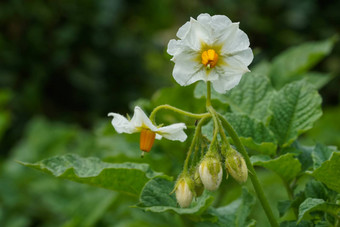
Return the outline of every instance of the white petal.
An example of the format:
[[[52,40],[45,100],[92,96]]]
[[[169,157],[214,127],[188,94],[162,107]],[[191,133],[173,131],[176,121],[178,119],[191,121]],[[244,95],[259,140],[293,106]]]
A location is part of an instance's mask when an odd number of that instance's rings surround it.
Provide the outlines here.
[[[228,26],[224,35],[220,39],[223,45],[221,52],[223,54],[231,54],[247,49],[250,45],[248,36],[243,31],[239,29],[239,24],[237,23],[232,23],[232,24]]]
[[[183,123],[178,123],[163,127],[162,127],[158,129],[157,133],[170,140],[177,140],[182,142],[186,140],[187,136],[183,130],[184,129],[186,129],[186,125]]]
[[[222,68],[225,72],[232,73],[244,73],[249,72],[249,70],[247,66],[249,65],[253,58],[252,52],[247,50],[239,52],[240,54],[231,55],[231,56],[224,57],[225,64],[222,64],[217,67],[220,69]]]
[[[252,61],[254,57],[252,50],[250,48],[246,48],[248,49],[238,52],[234,53],[231,57],[233,58],[237,61],[245,66],[249,66],[249,65]],[[244,69],[246,68],[244,67],[240,67]]]
[[[199,80],[205,80],[205,77],[203,73],[203,69],[204,65],[196,59],[198,58],[197,53],[186,51],[174,56],[173,60],[175,63],[173,74],[174,79],[182,86],[186,86],[191,84]]]
[[[216,26],[217,27],[223,28],[228,26],[232,23],[230,19],[227,16],[223,15],[215,15],[213,16],[212,17],[212,24]]]
[[[212,81],[213,89],[220,93],[226,93],[226,91],[231,89],[237,85],[238,85],[242,77],[242,74],[233,74],[229,75],[221,76],[218,80]]]
[[[197,17],[197,21],[200,23],[208,25],[212,24],[211,23],[212,17],[208,14],[207,13],[203,13],[201,14]]]
[[[160,134],[156,133],[156,137],[154,137],[158,140],[162,139],[162,136]]]
[[[130,121],[123,116],[119,114],[115,113],[109,113],[108,116],[112,116],[113,118],[111,122],[113,126],[118,133],[126,133],[130,134],[138,131]]]
[[[182,26],[180,27],[176,35],[178,38],[183,39],[186,35],[190,28],[190,23],[189,21],[187,22]]]
[[[209,28],[204,26],[197,21],[195,19],[191,18],[190,23],[190,28],[185,37],[182,39],[185,45],[189,46],[192,50],[199,51],[200,51],[202,42],[210,44],[211,43],[210,39],[210,35]]]
[[[209,71],[206,71],[206,69],[203,70],[206,75],[205,80],[206,81],[214,81],[219,79],[219,73],[216,69],[218,68],[214,68]]]
[[[134,110],[134,115],[131,120],[131,125],[132,123],[134,127],[139,128],[146,128],[150,129],[150,130],[155,132],[157,129],[157,127],[153,125],[151,121],[146,115],[140,107],[136,106]]]
[[[173,40],[170,40],[168,44],[167,53],[173,56],[174,55],[178,52],[182,51],[181,50],[181,44],[180,46],[181,41],[179,40],[171,39]]]

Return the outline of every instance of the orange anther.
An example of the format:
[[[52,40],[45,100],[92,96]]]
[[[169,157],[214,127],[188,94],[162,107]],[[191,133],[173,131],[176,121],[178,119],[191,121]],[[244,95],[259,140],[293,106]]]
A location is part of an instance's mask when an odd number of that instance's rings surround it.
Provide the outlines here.
[[[217,65],[218,59],[218,54],[214,51],[216,50],[210,49],[208,50],[203,52],[201,56],[202,64],[203,64],[208,68],[210,69],[211,68],[215,67],[216,63]]]
[[[156,135],[156,133],[151,131],[152,130],[146,129],[142,129],[140,136],[140,150],[147,152],[149,152],[151,149],[153,145]]]

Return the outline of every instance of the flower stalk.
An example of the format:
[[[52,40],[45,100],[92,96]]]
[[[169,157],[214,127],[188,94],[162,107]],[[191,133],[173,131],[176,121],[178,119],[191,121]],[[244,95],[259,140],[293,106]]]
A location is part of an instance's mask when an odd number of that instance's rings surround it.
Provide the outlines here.
[[[245,160],[248,169],[250,173],[249,175],[258,198],[259,199],[262,206],[271,225],[272,226],[277,227],[279,226],[277,221],[271,209],[258,178],[254,169],[247,153],[242,143],[237,135],[235,131],[229,123],[222,115],[218,114],[218,116],[221,121],[223,126],[226,130],[230,137],[232,138],[235,145],[238,151],[241,153]]]
[[[227,139],[223,129],[221,126],[225,128],[227,132],[232,139],[237,149],[243,156],[246,163],[247,167],[250,172],[250,178],[252,182],[254,188],[268,219],[271,225],[271,226],[278,227],[278,223],[271,209],[258,178],[247,153],[245,149],[236,132],[225,118],[220,114],[215,111],[211,104],[211,85],[209,81],[207,83],[207,94],[206,107],[210,114],[211,114],[214,121],[215,129],[219,130],[222,138],[222,140],[227,147],[231,147]]]
[[[165,110],[170,110],[176,112],[185,116],[197,119],[200,119],[205,117],[210,116],[210,113],[207,113],[197,114],[186,111],[180,109],[167,104],[163,105],[161,105],[156,107],[151,113],[150,115],[150,119],[154,124],[155,122],[155,117],[157,112],[164,109]]]
[[[209,115],[200,120],[196,128],[193,139],[190,146],[184,165],[183,170],[183,172],[187,172],[188,170],[188,168],[190,157],[194,149],[196,142],[199,138],[199,136],[201,133],[201,128],[206,122],[210,117]]]

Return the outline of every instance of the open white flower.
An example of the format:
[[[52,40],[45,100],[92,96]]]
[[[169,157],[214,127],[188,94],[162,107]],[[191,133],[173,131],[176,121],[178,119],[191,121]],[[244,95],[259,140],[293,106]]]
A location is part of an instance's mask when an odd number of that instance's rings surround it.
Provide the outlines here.
[[[252,51],[249,47],[249,41],[248,37],[243,31],[239,29],[239,23],[232,23],[230,19],[223,15],[217,15],[211,16],[208,14],[200,14],[196,20],[192,18],[181,27],[177,33],[178,40],[173,39],[169,41],[167,52],[173,56],[172,61],[175,62],[173,73],[174,78],[180,85],[185,86],[200,80],[207,81],[211,81],[214,89],[220,93],[224,93],[237,85],[244,73],[249,72],[248,65],[253,61],[253,55]]]
[[[182,142],[186,140],[187,136],[183,130],[186,129],[186,125],[183,123],[178,123],[163,127],[159,127],[155,126],[142,110],[140,107],[136,106],[134,110],[134,114],[131,120],[129,120],[123,116],[119,114],[115,113],[109,113],[108,116],[113,116],[112,122],[111,122],[113,126],[118,133],[126,133],[130,134],[139,132],[141,133],[140,140],[140,150],[148,152],[150,151],[155,139],[160,139],[164,137],[170,140],[177,140]]]

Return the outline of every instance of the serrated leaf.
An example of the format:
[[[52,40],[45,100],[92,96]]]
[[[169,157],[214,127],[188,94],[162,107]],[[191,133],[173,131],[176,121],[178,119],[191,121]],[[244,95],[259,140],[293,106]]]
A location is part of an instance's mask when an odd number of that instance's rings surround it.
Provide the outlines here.
[[[334,38],[329,39],[317,42],[313,42],[305,43],[296,47],[292,47],[275,58],[272,63],[271,69],[269,74],[272,81],[276,88],[279,88],[283,86],[287,83],[296,79],[295,77],[301,74],[306,72],[315,65],[323,58],[329,54],[332,49],[335,42]]]
[[[298,154],[297,158],[298,158],[301,164],[302,171],[304,171],[308,169],[313,165],[313,161],[311,155],[314,149],[314,146],[304,146],[299,143],[297,142],[299,141],[295,141],[292,145],[291,148],[295,150]]]
[[[340,174],[340,167],[339,169],[340,163],[340,152],[333,152],[330,159],[322,163],[320,167],[314,170],[311,174],[314,177],[319,181],[323,183],[329,188],[336,191],[336,192],[340,193],[340,182],[339,178]]]
[[[240,227],[247,226],[247,225],[251,226],[254,224],[251,220],[248,224],[247,219],[251,211],[251,210],[255,203],[255,197],[249,193],[247,189],[243,187],[242,192],[242,197],[238,199],[226,206],[215,209],[216,208],[212,208],[209,212],[214,215],[218,217],[218,224],[221,226],[231,226]]]
[[[337,216],[340,212],[340,205],[336,204],[327,203],[322,199],[310,198],[308,198],[300,205],[299,210],[298,223],[303,219],[308,218],[309,213],[313,211],[321,211],[329,213]]]
[[[327,200],[327,190],[326,188],[321,182],[313,180],[311,180],[307,182],[304,192],[305,192],[305,196],[308,197],[313,198],[317,198]]]
[[[261,122],[246,115],[237,114],[233,114],[227,113],[225,117],[235,130],[240,138],[242,142],[246,147],[264,154],[274,154],[276,150],[277,146],[277,142],[272,132]]]
[[[267,155],[275,154],[277,146],[277,142],[272,132],[261,122],[257,120],[242,114],[227,113],[224,116],[232,126],[237,133],[242,143],[248,148],[263,154],[269,154]],[[213,133],[213,122],[211,121],[202,128],[202,133],[210,139],[212,139]],[[226,135],[232,144],[232,139]]]
[[[251,162],[255,165],[264,167],[271,170],[276,173],[284,180],[288,182],[298,175],[301,170],[301,164],[298,159],[294,158],[294,154],[288,153],[283,155],[282,155],[275,159],[271,159],[267,156],[252,156],[251,158]]]
[[[225,94],[220,94],[212,90],[211,98],[220,100],[223,103],[229,104],[231,108],[232,112],[237,113],[245,114],[261,121],[266,121],[269,115],[268,108],[274,91],[272,88],[268,79],[265,75],[256,74],[252,73],[246,73],[242,78],[238,86]],[[197,84],[195,91],[195,97],[199,98],[206,95],[206,91],[205,84]]]
[[[322,115],[321,106],[321,98],[317,91],[310,85],[300,81],[289,84],[280,90],[274,97],[269,108],[272,110],[273,114],[270,124],[270,129],[275,135],[279,143],[283,147],[288,147],[298,136],[312,127],[314,122]]]
[[[332,154],[334,150],[333,150],[326,146],[318,143],[314,148],[314,149],[312,153],[313,164],[314,168],[315,169],[319,168],[322,164],[324,162],[328,160]]]
[[[161,173],[155,172],[150,169],[148,164],[126,163],[118,164],[102,162],[100,159],[93,157],[83,158],[73,154],[66,154],[68,155],[59,156],[46,159],[36,163],[27,163],[21,162],[22,165],[36,169],[59,178],[66,179],[77,182],[91,185],[125,193],[130,195],[137,196],[139,195],[146,182],[153,178],[163,174]]]
[[[199,215],[203,213],[210,205],[213,201],[213,197],[209,193],[205,191],[202,196],[198,197],[195,201],[192,202],[190,207],[186,208],[180,208],[177,204],[176,198],[174,193],[170,194],[173,190],[175,183],[164,178],[154,178],[147,183],[144,188],[141,194],[140,199],[140,203],[135,206],[143,210],[158,213],[170,211],[181,215],[185,214],[190,215]]]

